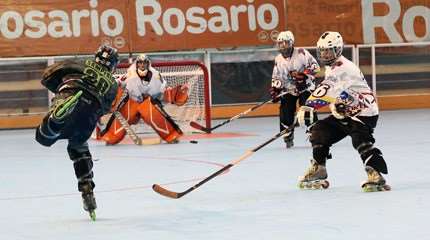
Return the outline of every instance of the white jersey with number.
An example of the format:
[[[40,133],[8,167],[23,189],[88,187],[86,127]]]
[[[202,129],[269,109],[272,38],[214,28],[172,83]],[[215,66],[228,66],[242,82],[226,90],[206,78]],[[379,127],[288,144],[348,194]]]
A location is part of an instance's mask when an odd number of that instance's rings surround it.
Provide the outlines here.
[[[138,102],[142,102],[146,96],[150,96],[154,98],[158,98],[164,93],[166,86],[166,82],[161,76],[159,72],[154,68],[150,66],[147,74],[151,74],[151,78],[147,81],[139,77],[136,71],[136,65],[134,62],[128,69],[126,78],[125,83],[126,81],[126,88],[128,91],[130,98]]]
[[[343,56],[342,56],[331,66],[326,66],[325,79],[318,85],[316,89],[308,99],[305,105],[318,108],[340,100],[341,99],[345,101],[349,109],[358,113],[356,116],[373,116],[378,115],[379,111],[376,99],[371,89],[368,85],[361,70],[352,62]]]
[[[282,83],[282,87],[286,89],[287,92],[294,95],[298,95],[299,93],[294,82],[294,80],[289,73],[295,71],[297,72],[306,73],[308,77],[308,90],[314,90],[315,86],[313,82],[315,78],[314,75],[321,70],[316,60],[306,49],[300,48],[295,48],[290,58],[284,58],[281,54],[277,55],[275,59],[275,65],[273,71],[272,77],[272,81],[280,80]]]

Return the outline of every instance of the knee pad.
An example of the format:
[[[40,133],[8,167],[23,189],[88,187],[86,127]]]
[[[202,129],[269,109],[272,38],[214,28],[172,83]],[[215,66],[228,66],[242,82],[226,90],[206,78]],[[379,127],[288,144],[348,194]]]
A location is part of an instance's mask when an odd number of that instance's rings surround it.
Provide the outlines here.
[[[382,155],[382,153],[378,148],[374,148],[372,143],[368,142],[360,145],[357,149],[365,166],[369,166],[373,167],[376,171],[386,174],[388,173],[388,171],[386,163]]]
[[[322,145],[313,145],[313,157],[316,162],[321,165],[325,165],[327,159],[331,159],[331,155],[329,151],[329,147]]]
[[[68,148],[69,158],[73,161],[74,171],[75,169],[75,174],[78,180],[80,181],[84,179],[91,179],[93,176],[92,167],[93,169],[93,164],[92,157],[89,151],[87,150],[81,151],[78,149]]]
[[[59,131],[56,129],[58,128],[55,124],[50,121],[48,117],[45,117],[42,123],[36,130],[36,134],[35,138],[37,142],[44,146],[50,146],[55,143],[60,135]]]

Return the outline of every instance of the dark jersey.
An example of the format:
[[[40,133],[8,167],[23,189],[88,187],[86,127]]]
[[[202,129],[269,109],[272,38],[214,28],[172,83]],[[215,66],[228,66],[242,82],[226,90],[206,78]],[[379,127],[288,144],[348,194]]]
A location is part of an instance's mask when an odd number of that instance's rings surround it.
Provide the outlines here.
[[[103,66],[91,60],[87,60],[84,62],[77,62],[68,60],[68,61],[59,62],[50,66],[44,71],[41,83],[51,91],[55,93],[68,89],[79,89],[92,96],[98,101],[103,114],[107,113],[110,110],[112,102],[116,95],[118,86],[111,72]]]

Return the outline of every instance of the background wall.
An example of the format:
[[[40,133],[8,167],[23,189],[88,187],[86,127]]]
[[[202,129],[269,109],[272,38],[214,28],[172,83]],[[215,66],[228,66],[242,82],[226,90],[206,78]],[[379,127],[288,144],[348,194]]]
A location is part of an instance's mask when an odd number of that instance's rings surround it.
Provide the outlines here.
[[[99,44],[107,43],[119,48],[123,62],[131,55],[139,52],[162,53],[156,60],[192,59],[205,62],[211,73],[212,115],[216,118],[229,117],[249,107],[253,104],[267,99],[274,57],[277,53],[273,46],[278,32],[286,29],[294,31],[297,46],[313,46],[321,33],[327,30],[338,31],[343,35],[346,44],[353,47],[345,48],[344,55],[359,64],[368,81],[376,90],[382,109],[430,107],[430,45],[400,45],[406,43],[430,43],[430,2],[426,0],[346,0],[340,1],[318,0],[282,0],[260,1],[255,0],[177,1],[134,0],[114,1],[108,0],[72,1],[60,0],[54,1],[24,0],[18,2],[0,1],[0,128],[19,127],[33,127],[40,119],[40,113],[46,112],[48,107],[48,92],[39,83],[43,69],[48,65],[48,61],[58,61],[65,55],[92,54]],[[258,115],[277,115],[277,105],[269,105],[254,113]],[[187,50],[188,54],[179,54],[177,50]],[[373,44],[387,44],[378,47],[372,48]],[[314,57],[314,50],[309,48]]]

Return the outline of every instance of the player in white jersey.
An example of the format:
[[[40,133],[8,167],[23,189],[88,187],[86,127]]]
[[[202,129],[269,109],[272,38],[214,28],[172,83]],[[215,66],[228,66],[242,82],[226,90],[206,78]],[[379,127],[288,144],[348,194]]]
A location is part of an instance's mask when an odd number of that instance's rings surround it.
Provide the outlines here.
[[[296,111],[296,104],[303,105],[315,87],[314,83],[315,75],[320,69],[319,65],[315,59],[306,49],[300,48],[294,48],[294,34],[290,31],[285,31],[278,34],[277,44],[280,54],[276,56],[272,77],[272,84],[270,89],[270,93],[274,102],[280,101],[279,115],[280,119],[280,130],[283,130],[294,123],[294,118]],[[287,148],[293,147],[294,131],[286,137],[284,139]],[[275,97],[285,90],[287,94],[278,99]]]
[[[374,146],[375,140],[373,136],[373,131],[377,123],[379,110],[376,100],[361,71],[357,66],[342,55],[343,45],[343,40],[340,34],[336,32],[324,32],[317,43],[317,55],[321,63],[325,65],[325,78],[307,100],[305,106],[301,107],[297,115],[299,124],[310,126],[310,139],[313,149],[313,157],[310,167],[300,179],[299,186],[310,188],[328,187],[326,166],[326,160],[331,157],[329,152],[331,146],[347,136],[351,137],[353,146],[361,156],[368,178],[362,185],[364,191],[381,191],[390,189],[381,173],[388,174],[387,166],[380,150]],[[313,110],[329,104],[331,114],[326,119],[315,121]]]
[[[135,61],[127,70],[127,74],[118,81],[122,87],[118,92],[113,111],[119,111],[130,125],[138,123],[140,119],[153,128],[156,133],[164,140],[169,143],[176,143],[183,134],[180,128],[163,108],[162,101],[166,103],[175,104],[181,107],[188,99],[188,86],[181,85],[166,88],[166,82],[162,77],[159,71],[152,67],[149,57],[144,54],[140,54]],[[116,144],[124,138],[126,132],[119,120],[111,118],[107,125],[106,130],[102,131],[101,137],[107,144],[111,145]]]
[[[166,81],[162,77],[158,70],[157,70],[151,66],[151,62],[148,56],[142,53],[131,66],[127,69],[127,73],[125,79],[125,86],[128,92],[130,98],[137,102],[142,102],[146,97],[151,96],[152,98],[161,100],[162,95],[166,88]]]

